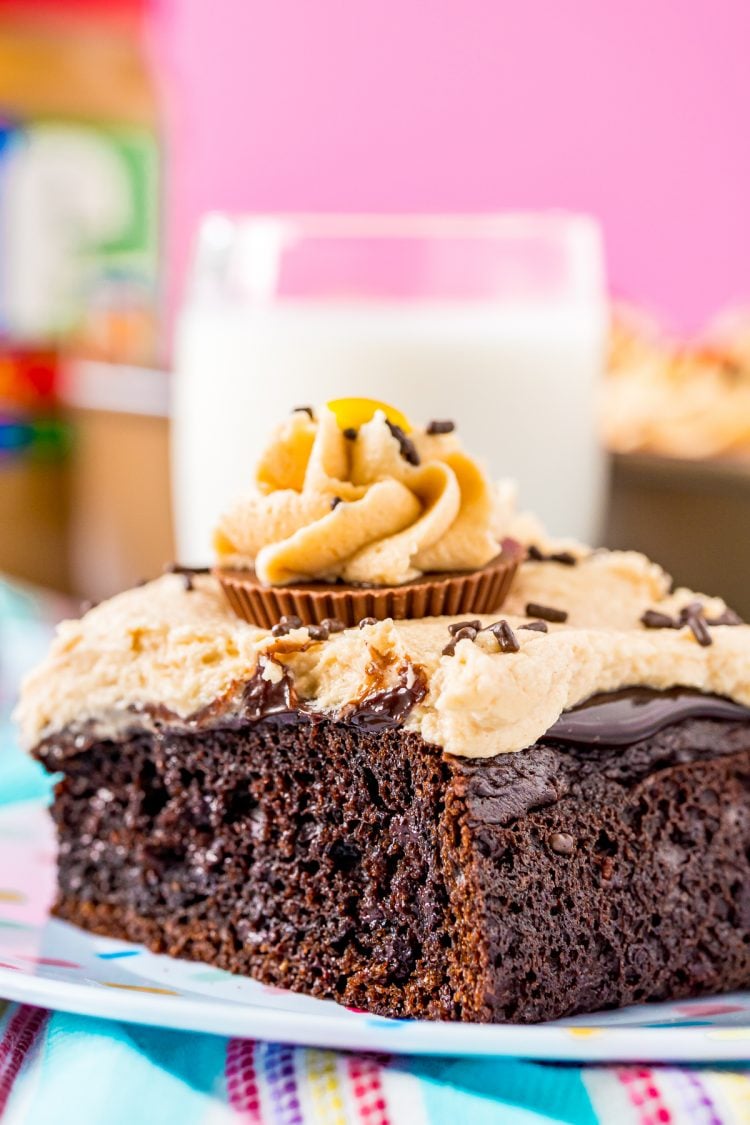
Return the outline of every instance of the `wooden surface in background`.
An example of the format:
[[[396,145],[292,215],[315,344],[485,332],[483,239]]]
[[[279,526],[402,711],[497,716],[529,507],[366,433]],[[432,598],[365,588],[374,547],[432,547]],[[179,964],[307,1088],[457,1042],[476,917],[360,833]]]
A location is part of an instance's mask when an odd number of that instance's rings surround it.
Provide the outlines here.
[[[687,461],[643,455],[619,455],[613,458],[610,497],[604,541],[608,546],[641,550],[662,564],[679,585],[685,585],[699,591],[721,595],[745,620],[750,620],[750,463],[739,461]]]

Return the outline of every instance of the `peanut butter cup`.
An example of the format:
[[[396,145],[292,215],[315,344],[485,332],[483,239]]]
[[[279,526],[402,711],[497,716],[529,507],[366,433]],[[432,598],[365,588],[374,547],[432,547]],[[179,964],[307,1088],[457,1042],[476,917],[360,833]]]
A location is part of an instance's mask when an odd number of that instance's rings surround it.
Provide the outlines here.
[[[283,616],[294,614],[306,625],[320,624],[327,618],[337,618],[350,628],[365,618],[380,620],[462,615],[468,613],[491,613],[500,608],[510,588],[518,566],[526,552],[515,540],[506,539],[498,556],[481,569],[467,573],[429,574],[401,585],[388,587],[365,587],[342,584],[311,583],[292,586],[263,586],[252,571],[215,568],[213,572],[234,612],[243,620],[271,629]]]

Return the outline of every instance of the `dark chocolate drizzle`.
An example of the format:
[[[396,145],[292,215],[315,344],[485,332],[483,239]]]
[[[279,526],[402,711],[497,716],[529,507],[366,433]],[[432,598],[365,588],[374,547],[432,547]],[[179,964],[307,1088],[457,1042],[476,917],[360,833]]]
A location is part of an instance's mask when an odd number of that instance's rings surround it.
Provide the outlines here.
[[[651,736],[668,725],[687,718],[702,718],[750,722],[750,709],[723,697],[680,687],[659,691],[641,687],[633,687],[616,692],[596,695],[583,704],[564,713],[544,735],[542,741],[551,740],[570,744],[625,746]]]
[[[286,668],[283,668],[281,679],[275,683],[263,677],[259,668],[248,682],[244,690],[239,711],[241,716],[245,721],[256,722],[266,718],[300,715],[304,709],[300,706],[292,678]]]
[[[371,694],[363,698],[347,712],[344,721],[359,729],[372,732],[395,728],[401,726],[413,708],[421,702],[427,692],[427,686],[422,676],[413,671],[414,678],[411,685],[407,685],[405,675],[402,674],[402,682],[395,687]]]

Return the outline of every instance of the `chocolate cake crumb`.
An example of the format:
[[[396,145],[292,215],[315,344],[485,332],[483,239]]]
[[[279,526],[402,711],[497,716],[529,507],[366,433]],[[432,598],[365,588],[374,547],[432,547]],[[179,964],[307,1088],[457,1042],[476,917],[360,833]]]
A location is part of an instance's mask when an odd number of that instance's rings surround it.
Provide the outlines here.
[[[553,623],[563,623],[568,619],[568,615],[567,611],[531,602],[526,604],[525,609],[525,614],[530,617],[539,619]]]
[[[426,426],[426,433],[431,436],[448,434],[454,431],[456,427],[454,422],[449,420],[433,420]]]

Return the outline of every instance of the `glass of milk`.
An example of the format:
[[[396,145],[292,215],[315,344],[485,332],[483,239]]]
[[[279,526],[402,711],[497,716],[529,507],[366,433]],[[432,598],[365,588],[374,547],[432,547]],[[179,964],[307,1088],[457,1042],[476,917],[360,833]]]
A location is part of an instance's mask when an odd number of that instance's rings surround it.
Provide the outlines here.
[[[546,213],[477,216],[206,216],[200,231],[186,299],[178,321],[173,416],[173,474],[177,542],[181,561],[200,565],[211,558],[210,532],[225,504],[251,484],[253,466],[273,426],[295,406],[319,404],[343,396],[365,396],[392,403],[416,423],[452,419],[468,451],[484,459],[492,475],[518,480],[520,505],[537,512],[553,533],[596,540],[606,473],[596,425],[596,390],[603,363],[607,322],[602,245],[598,225],[588,216]]]

